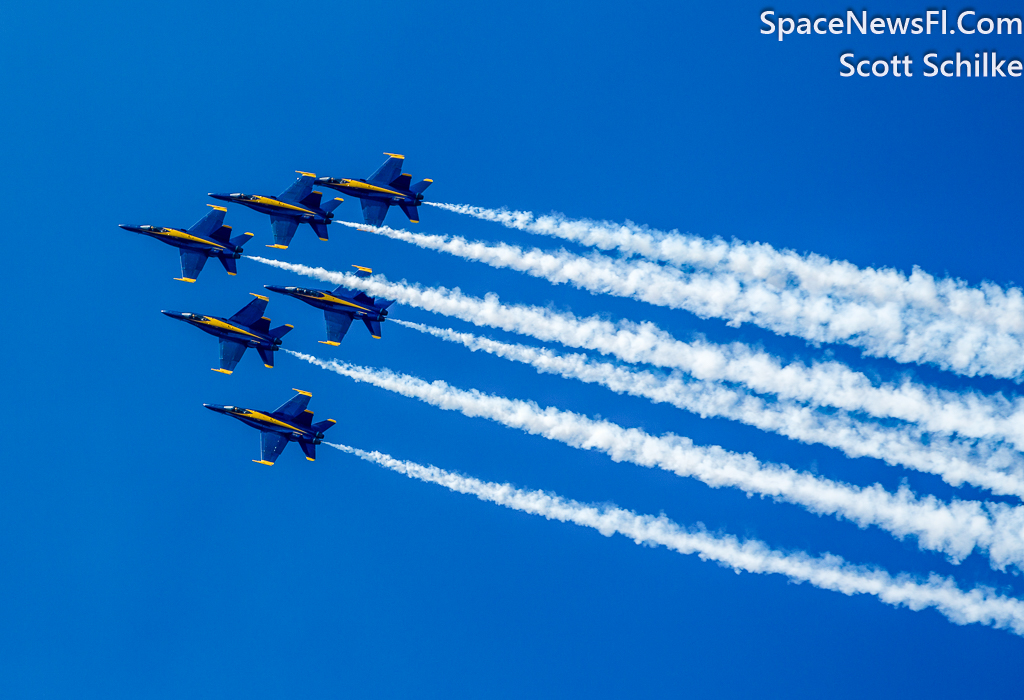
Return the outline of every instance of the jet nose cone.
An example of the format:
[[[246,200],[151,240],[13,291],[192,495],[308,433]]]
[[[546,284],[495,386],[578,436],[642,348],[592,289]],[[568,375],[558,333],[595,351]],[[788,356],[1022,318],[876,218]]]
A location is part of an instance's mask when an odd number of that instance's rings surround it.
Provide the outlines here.
[[[281,293],[286,293],[284,287],[275,285],[264,285],[264,288],[270,291]]]
[[[231,198],[229,194],[217,193],[208,193],[208,195],[216,199],[223,201],[231,201]]]
[[[208,404],[204,403],[203,406],[215,412],[223,413],[225,407],[222,405],[212,404]]]
[[[139,232],[140,228],[135,225],[119,224],[118,226],[123,229],[134,232]]]

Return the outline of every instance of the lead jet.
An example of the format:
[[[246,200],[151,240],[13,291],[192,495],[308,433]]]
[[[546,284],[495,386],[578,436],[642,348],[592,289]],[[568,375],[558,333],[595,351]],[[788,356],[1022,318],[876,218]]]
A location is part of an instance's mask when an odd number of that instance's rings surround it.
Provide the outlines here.
[[[390,158],[367,179],[342,179],[326,177],[317,178],[316,183],[360,199],[365,225],[380,226],[386,217],[390,206],[395,205],[399,206],[412,223],[419,223],[418,207],[424,198],[423,192],[433,181],[427,178],[412,186],[411,175],[401,172],[404,162],[404,156],[395,154],[385,153]]]
[[[164,227],[149,225],[118,225],[123,229],[146,235],[165,243],[179,248],[181,263],[181,277],[176,280],[194,283],[209,258],[216,257],[222,264],[229,275],[235,275],[237,271],[235,261],[240,258],[243,251],[242,245],[254,234],[246,233],[233,238],[230,237],[232,226],[223,225],[226,208],[213,205],[207,205],[214,209],[188,229]]]
[[[324,311],[328,340],[318,342],[338,347],[354,321],[357,317],[363,322],[374,339],[381,339],[381,323],[386,320],[388,309],[394,302],[390,300],[375,299],[360,291],[354,291],[341,286],[332,291],[269,285],[264,285],[267,290],[293,297]],[[367,277],[372,274],[372,269],[353,265],[357,269],[356,276]]]
[[[237,203],[259,212],[269,214],[276,243],[267,247],[282,249],[287,249],[300,223],[308,223],[322,242],[328,240],[327,226],[333,219],[333,211],[343,199],[337,198],[321,205],[322,192],[312,190],[315,174],[297,171],[301,175],[294,183],[277,197],[239,193],[225,194],[209,193],[210,196],[219,200]]]
[[[255,348],[267,368],[274,368],[274,352],[280,349],[282,337],[294,328],[291,324],[286,324],[270,330],[270,319],[264,316],[269,299],[261,295],[251,294],[256,298],[228,319],[186,312],[160,311],[165,315],[188,323],[206,332],[219,338],[220,369],[213,368],[213,371],[231,375],[247,348]]]
[[[261,431],[261,460],[251,460],[257,464],[273,465],[283,450],[289,442],[298,442],[308,461],[315,461],[315,445],[321,444],[324,438],[324,432],[337,423],[333,419],[312,423],[313,412],[306,409],[312,394],[301,390],[293,389],[297,394],[273,412],[269,412],[234,406],[227,406],[212,404],[202,404],[208,409],[237,419],[244,423]]]

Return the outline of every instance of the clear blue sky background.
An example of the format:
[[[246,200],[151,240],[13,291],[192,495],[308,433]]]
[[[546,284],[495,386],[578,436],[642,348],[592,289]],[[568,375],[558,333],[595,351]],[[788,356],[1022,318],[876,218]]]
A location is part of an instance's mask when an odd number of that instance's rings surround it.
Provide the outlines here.
[[[739,575],[696,559],[507,510],[402,477],[324,448],[313,465],[292,445],[273,468],[257,466],[257,433],[202,408],[203,401],[275,408],[296,387],[312,391],[316,416],[340,421],[328,438],[485,478],[621,506],[813,553],[830,552],[897,571],[936,572],[1024,596],[1021,578],[992,572],[980,555],[956,566],[881,532],[610,460],[359,385],[282,355],[271,372],[250,351],[232,377],[215,374],[216,341],[158,313],[163,308],[230,316],[265,284],[299,284],[300,278],[244,260],[231,279],[212,261],[195,286],[180,283],[175,250],[116,228],[118,223],[190,224],[205,213],[208,191],[281,192],[301,169],[340,177],[369,175],[388,151],[407,154],[408,172],[436,180],[428,195],[438,201],[550,211],[765,242],[859,263],[1020,285],[1023,80],[839,79],[839,53],[912,55],[988,49],[1022,57],[1022,38],[910,37],[765,37],[756,3],[245,3],[97,4],[41,2],[7,6],[0,27],[0,86],[5,212],[3,465],[0,480],[0,694],[7,698],[352,697],[1019,697],[1024,640],[1008,633],[788,583],[781,577]],[[378,342],[357,328],[337,351],[321,345],[323,317],[295,301],[274,298],[268,316],[296,326],[287,346],[601,416],[655,433],[670,431],[858,484],[900,485],[949,498],[954,491],[931,478],[570,382],[445,344],[391,324]],[[456,260],[338,226],[324,244],[303,228],[282,259],[342,270],[357,262],[396,278],[592,314],[655,320],[678,336],[749,341],[788,358],[837,357],[884,379],[910,374],[934,384],[1018,393],[1018,386],[861,358],[847,347],[814,348],[760,331],[587,293]],[[429,209],[418,230],[553,247],[553,242]],[[252,252],[272,241],[267,218],[232,206],[226,223],[255,233]],[[836,15],[847,5],[800,2],[777,12]],[[425,312],[395,306],[395,317],[451,326]],[[1019,3],[988,3],[979,12],[1020,12]],[[354,220],[359,205],[347,200],[338,213]],[[922,15],[927,6],[901,3],[899,11]]]

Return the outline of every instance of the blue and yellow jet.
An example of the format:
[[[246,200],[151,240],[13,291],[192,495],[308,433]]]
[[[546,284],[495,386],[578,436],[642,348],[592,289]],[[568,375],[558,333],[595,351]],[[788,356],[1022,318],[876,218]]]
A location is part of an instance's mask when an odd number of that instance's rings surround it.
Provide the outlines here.
[[[210,196],[223,201],[238,203],[259,212],[269,214],[276,243],[267,247],[286,249],[290,243],[300,223],[306,223],[310,225],[320,240],[328,241],[327,225],[332,222],[334,210],[343,199],[337,198],[321,205],[322,192],[312,190],[315,174],[298,171],[300,176],[293,184],[278,196],[251,195],[242,193],[223,194],[209,193]]]
[[[251,461],[266,465],[273,465],[289,441],[298,442],[308,461],[315,461],[315,445],[321,444],[324,438],[324,432],[337,423],[333,418],[312,424],[313,412],[307,409],[311,393],[294,389],[298,394],[273,412],[269,412],[233,406],[227,406],[212,404],[202,404],[209,409],[230,416],[261,431],[261,459]]]
[[[341,286],[332,291],[270,285],[264,285],[267,290],[293,297],[313,306],[324,310],[328,340],[318,342],[338,347],[356,318],[361,319],[374,339],[381,339],[381,323],[386,320],[388,309],[394,302],[389,300],[380,299],[376,300],[360,291],[354,291]],[[357,269],[356,276],[366,277],[372,274],[372,269],[353,265]]]
[[[182,277],[174,279],[194,283],[209,258],[216,257],[222,264],[229,275],[235,275],[237,271],[235,261],[240,258],[243,251],[242,245],[254,234],[248,233],[230,239],[231,226],[223,225],[226,208],[209,204],[214,209],[188,229],[143,225],[138,226],[121,224],[121,228],[146,235],[165,243],[179,248],[180,253]]]
[[[385,153],[390,158],[367,179],[344,179],[321,177],[316,179],[316,184],[325,186],[360,199],[365,224],[379,227],[383,222],[391,205],[399,206],[412,223],[419,223],[418,207],[424,198],[423,192],[433,181],[427,178],[412,186],[411,175],[401,173],[404,162],[404,156],[395,154]]]
[[[220,353],[220,368],[213,371],[231,375],[247,348],[255,348],[267,368],[274,368],[274,352],[280,348],[283,336],[293,329],[292,325],[286,324],[270,330],[270,319],[264,316],[269,299],[261,295],[251,294],[256,298],[228,319],[186,312],[160,311],[165,315],[188,323],[206,332],[219,338]]]

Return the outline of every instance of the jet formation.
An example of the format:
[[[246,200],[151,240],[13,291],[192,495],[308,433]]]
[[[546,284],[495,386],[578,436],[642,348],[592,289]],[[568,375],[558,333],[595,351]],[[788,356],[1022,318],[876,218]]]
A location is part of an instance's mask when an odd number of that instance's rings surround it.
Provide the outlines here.
[[[328,241],[328,227],[343,199],[339,197],[323,202],[323,192],[313,189],[316,184],[359,198],[365,225],[381,226],[391,206],[399,206],[413,224],[419,222],[418,208],[432,180],[425,179],[413,185],[409,174],[401,172],[405,156],[387,153],[388,160],[367,179],[338,179],[301,171],[294,183],[277,196],[240,193],[209,193],[216,199],[241,205],[270,216],[274,242],[269,248],[287,250],[300,224],[308,224],[320,240]],[[247,349],[254,348],[267,369],[275,367],[275,352],[282,348],[282,338],[295,327],[288,323],[272,329],[266,313],[269,297],[252,293],[255,298],[230,317],[166,310],[160,313],[195,327],[218,339],[220,366],[212,371],[231,376]],[[189,228],[152,225],[119,225],[123,229],[148,236],[179,249],[182,276],[175,280],[194,283],[210,257],[217,257],[229,275],[234,276],[245,245],[254,234],[250,232],[231,237],[232,227],[223,223],[227,208],[210,204],[212,210]],[[289,442],[297,442],[308,460],[315,460],[315,446],[324,440],[324,432],[337,422],[331,419],[312,424],[313,413],[307,407],[312,393],[294,389],[298,394],[274,411],[215,404],[202,404],[211,410],[232,417],[261,431],[261,459],[253,462],[272,466]],[[363,292],[340,286],[333,290],[265,285],[267,290],[297,299],[324,312],[327,340],[319,342],[338,348],[355,320],[361,320],[373,339],[381,339],[381,324],[386,321],[393,301],[371,297]],[[354,265],[358,277],[370,277],[372,268]]]

